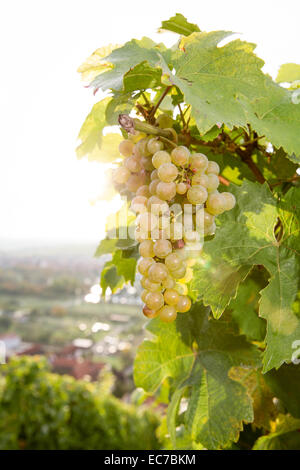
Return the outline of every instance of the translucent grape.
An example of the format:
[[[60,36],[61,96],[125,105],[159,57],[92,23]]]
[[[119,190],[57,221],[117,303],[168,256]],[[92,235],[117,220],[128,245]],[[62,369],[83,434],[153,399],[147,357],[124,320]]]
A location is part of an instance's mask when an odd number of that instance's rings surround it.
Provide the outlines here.
[[[183,224],[180,222],[173,221],[170,225],[170,238],[172,241],[181,240],[183,237]]]
[[[162,150],[164,146],[162,141],[160,141],[156,136],[155,138],[151,138],[148,142],[147,147],[148,151],[152,154],[156,153],[158,151]]]
[[[204,203],[206,200],[208,195],[207,191],[203,186],[199,185],[195,185],[190,188],[187,193],[187,198],[190,203],[195,205]]]
[[[163,113],[159,115],[156,120],[156,124],[161,128],[171,128],[173,125],[173,119],[168,115],[164,113]]]
[[[183,146],[178,146],[172,150],[171,155],[172,162],[176,165],[184,167],[182,166],[184,166],[188,163],[190,155],[190,152],[187,147]]]
[[[211,214],[204,209],[199,209],[196,213],[195,218],[197,231],[198,230],[201,228],[211,227],[209,226],[211,226],[215,219],[215,216]]]
[[[235,206],[236,202],[236,198],[235,197],[232,193],[226,192],[221,193],[221,194],[224,200],[224,206],[226,211],[230,210]]]
[[[148,290],[144,289],[143,290],[141,293],[141,299],[145,304],[145,301],[146,297],[149,292]]]
[[[147,210],[147,203],[148,199],[146,197],[142,196],[137,196],[133,198],[131,202],[131,208],[134,212],[139,213],[146,212]]]
[[[179,296],[178,292],[174,289],[170,288],[171,289],[166,289],[164,293],[164,300],[166,304],[174,306],[177,305],[177,304],[179,300]]]
[[[209,161],[208,165],[206,169],[206,173],[209,174],[211,173],[217,175],[220,173],[220,168],[218,164],[217,163],[213,161]]]
[[[157,185],[156,192],[157,194],[160,199],[166,200],[170,200],[174,198],[176,194],[176,184],[173,182],[168,183],[166,182],[162,182],[162,181]]]
[[[139,242],[140,243],[144,241],[149,240],[150,236],[149,237],[149,232],[143,231],[138,226],[135,230],[134,235],[135,240]]]
[[[152,213],[146,212],[141,214],[137,217],[137,223],[142,231],[149,231],[153,230],[158,227],[158,217]]]
[[[213,173],[207,174],[208,182],[206,187],[208,192],[212,192],[216,190],[218,188],[220,181],[219,183],[219,179],[217,175]]]
[[[159,179],[156,179],[152,181],[151,182],[149,185],[149,190],[151,194],[151,195],[155,195],[156,194],[156,190],[157,186],[158,185],[160,181]]]
[[[138,141],[138,142],[136,145],[137,149],[141,156],[145,156],[146,157],[151,155],[151,154],[148,150],[147,146],[148,142],[148,138],[147,137]]]
[[[165,305],[165,306],[161,308],[158,312],[158,314],[160,318],[160,320],[166,323],[170,323],[174,321],[176,319],[177,315],[177,313],[175,307],[170,305]]]
[[[158,316],[158,311],[154,311],[150,309],[149,308],[149,307],[145,305],[143,308],[143,313],[147,318],[152,319]]]
[[[156,196],[152,196],[148,199],[147,206],[148,211],[152,211],[150,212],[155,215],[166,214],[169,212],[169,207],[166,201],[164,201]]]
[[[145,258],[150,257],[154,257],[154,252],[153,248],[154,244],[152,240],[145,240],[140,243],[139,250],[140,255]]]
[[[130,171],[127,168],[123,167],[118,167],[113,173],[113,181],[119,184],[123,184],[126,183],[131,175]]]
[[[147,185],[144,185],[140,186],[136,192],[136,195],[139,196],[143,196],[147,198],[149,198],[151,195],[149,190],[149,186]]]
[[[187,265],[183,264],[176,270],[174,270],[170,273],[174,279],[181,279],[185,276],[186,272],[186,266]]]
[[[205,155],[201,153],[195,153],[190,156],[189,163],[190,167],[192,170],[195,169],[200,172],[202,173],[203,172],[207,169],[209,163],[207,158],[206,155]]]
[[[125,157],[129,157],[132,155],[134,147],[134,143],[132,141],[128,140],[123,140],[119,145],[119,152]]]
[[[191,306],[191,301],[189,297],[182,295],[178,297],[180,298],[179,299],[178,302],[176,306],[176,310],[181,313],[184,313],[190,310]]]
[[[151,157],[147,157],[143,156],[142,158],[141,156],[141,165],[144,169],[148,171],[152,171],[154,167],[153,166]]]
[[[146,275],[150,267],[150,266],[155,264],[155,260],[154,259],[149,257],[150,258],[141,258],[138,263],[137,266],[138,271],[143,275]]]
[[[221,214],[225,210],[225,206],[226,202],[221,193],[214,193],[209,195],[207,200],[206,203],[206,209],[210,214],[215,215]]]
[[[203,186],[203,187],[207,188],[209,184],[209,179],[208,175],[198,172],[192,176],[192,186],[199,185]]]
[[[174,287],[175,285],[175,281],[169,274],[166,279],[163,281],[162,282],[162,287],[165,289],[170,289]]]
[[[169,153],[165,151],[162,150],[155,153],[152,158],[152,163],[155,168],[158,169],[162,164],[171,162],[171,157]]]
[[[157,240],[154,244],[153,251],[154,249],[154,254],[159,258],[164,258],[169,255],[172,251],[172,245],[169,240]]]
[[[166,279],[168,275],[168,271],[166,266],[162,263],[157,262],[153,264],[149,267],[147,275],[150,281],[153,282],[158,282],[160,283]],[[155,249],[155,244],[154,246],[154,251]]]
[[[160,283],[156,283],[151,281],[147,278],[146,277],[144,283],[143,287],[151,292],[156,292],[161,291],[162,287]]]
[[[159,170],[155,169],[151,172],[151,181],[158,179],[159,179],[158,175],[158,171]]]
[[[182,260],[180,256],[174,252],[168,255],[165,260],[165,263],[168,269],[171,271],[177,270],[180,266],[182,262]]]
[[[190,243],[196,243],[200,241],[201,239],[200,233],[195,230],[185,230],[184,233],[184,237],[183,237],[185,242]]]
[[[145,302],[148,307],[153,311],[157,311],[158,310],[164,306],[164,296],[159,292],[149,292],[146,297],[146,301]]]
[[[141,165],[139,160],[134,156],[129,156],[131,157],[127,157],[124,161],[124,165],[130,172],[134,173],[138,173],[141,169]]]
[[[188,186],[183,182],[181,182],[176,185],[176,192],[181,195],[185,194],[188,188]]]
[[[126,185],[128,190],[135,193],[136,192],[138,188],[144,184],[144,176],[140,174],[131,174],[128,179]]]
[[[169,183],[175,180],[178,175],[178,170],[176,166],[174,164],[170,163],[163,163],[158,169],[158,175],[160,180],[164,182]]]

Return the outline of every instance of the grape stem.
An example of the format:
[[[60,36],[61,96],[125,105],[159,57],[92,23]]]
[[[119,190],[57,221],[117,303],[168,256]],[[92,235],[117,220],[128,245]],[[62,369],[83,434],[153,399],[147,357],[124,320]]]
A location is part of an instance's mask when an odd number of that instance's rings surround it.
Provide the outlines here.
[[[167,86],[162,95],[157,103],[153,108],[149,116],[149,120],[151,121],[154,117],[157,110],[165,97],[168,93],[172,87],[174,85],[169,85],[171,86]]]
[[[148,134],[152,135],[159,136],[166,138],[166,139],[173,138],[173,135],[171,131],[167,129],[162,129],[148,123],[140,121],[139,119],[132,118],[128,115],[124,114],[120,114],[118,120],[121,127],[127,132],[131,134],[135,134],[137,130],[138,131]]]

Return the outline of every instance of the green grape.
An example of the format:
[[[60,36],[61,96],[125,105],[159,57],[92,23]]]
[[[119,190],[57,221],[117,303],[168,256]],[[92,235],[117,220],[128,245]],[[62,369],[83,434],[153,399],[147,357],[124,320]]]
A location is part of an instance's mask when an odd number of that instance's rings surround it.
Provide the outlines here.
[[[159,115],[156,120],[156,125],[162,129],[163,128],[172,128],[173,124],[173,119],[168,115],[164,113],[163,113]]]
[[[171,157],[169,153],[165,151],[162,150],[155,153],[152,158],[152,162],[153,166],[157,169],[164,163],[168,163],[171,162]]]
[[[158,316],[158,311],[153,311],[147,307],[147,306],[146,304],[143,308],[143,312],[144,316],[145,316],[150,319],[152,319]]]
[[[164,293],[164,300],[166,304],[174,306],[177,305],[177,304],[179,300],[179,295],[177,291],[175,289],[169,288],[170,289],[166,289]]]
[[[156,194],[156,190],[157,186],[158,185],[160,181],[159,179],[155,179],[154,181],[153,179],[149,185],[149,190],[151,194],[151,195],[155,195]]]
[[[158,314],[162,322],[168,323],[172,322],[176,319],[177,315],[177,313],[175,307],[170,305],[165,305],[165,306],[161,308],[158,312]]]
[[[171,271],[171,274],[174,279],[181,279],[185,276],[186,272],[186,265],[185,263],[181,263],[183,264],[176,270]]]
[[[136,145],[138,151],[141,156],[147,157],[151,155],[151,154],[148,150],[147,146],[148,142],[148,138],[147,137],[138,141]]]
[[[185,182],[181,182],[176,185],[176,192],[181,195],[182,195],[186,193],[188,188],[187,184],[183,183]]]
[[[210,173],[217,175],[220,173],[220,168],[218,164],[214,161],[209,161],[206,171],[207,174],[212,174]]]
[[[216,225],[214,221],[212,224],[212,225],[206,228],[204,228],[204,235],[212,235],[214,234],[216,230]]]
[[[144,179],[143,175],[139,174],[131,174],[128,179],[126,185],[127,189],[132,192],[135,193],[139,187],[143,185],[144,183]]]
[[[160,293],[162,292],[149,292],[146,297],[146,301],[145,302],[148,307],[149,308],[153,311],[157,311],[158,310],[164,306],[164,296]]]
[[[164,145],[162,141],[161,141],[156,137],[149,139],[147,146],[148,151],[152,154],[156,153],[158,151],[162,150],[164,147]]]
[[[187,193],[187,198],[190,203],[195,205],[204,203],[206,201],[207,197],[208,196],[207,191],[203,186],[199,185],[195,185],[190,188]]]
[[[203,172],[207,169],[208,165],[208,161],[207,156],[201,153],[195,153],[191,155],[189,161],[190,167],[193,171],[195,169],[198,171],[202,173]]]
[[[179,146],[175,148],[174,148],[171,153],[171,157],[172,161],[175,165],[183,167],[184,166],[188,163],[190,155],[190,152],[187,147],[183,146]]]
[[[158,175],[158,171],[159,170],[155,169],[151,172],[151,181],[158,179],[159,179]]]
[[[166,279],[163,281],[162,282],[162,287],[165,289],[172,289],[175,285],[175,281],[169,274]]]
[[[208,192],[212,192],[216,190],[218,188],[220,181],[219,183],[219,179],[217,175],[213,173],[209,173],[207,176],[208,180],[208,183],[206,187]]]
[[[148,211],[155,215],[167,214],[169,211],[169,206],[166,201],[164,201],[156,196],[152,196],[148,199],[147,206]]]
[[[141,156],[141,165],[144,169],[148,171],[152,171],[154,167],[153,166],[151,157],[147,157],[143,156],[142,158]]]
[[[191,301],[189,297],[182,295],[180,296],[176,306],[176,310],[181,313],[184,313],[190,310],[191,306]]]
[[[226,202],[222,195],[222,194],[216,192],[209,195],[207,200],[206,203],[206,209],[210,214],[214,215],[218,215],[224,212]]]
[[[176,184],[173,182],[168,183],[164,182],[161,181],[157,186],[156,191],[158,197],[163,200],[170,200],[174,198],[176,194]]]
[[[127,168],[123,167],[118,167],[113,173],[113,180],[115,183],[122,184],[127,183],[127,182],[131,175],[130,171]]]
[[[154,244],[152,240],[145,240],[140,243],[139,250],[140,255],[145,258],[152,257],[154,257],[154,252],[153,248]]]
[[[196,223],[196,227],[197,229],[210,227],[214,221],[215,220],[215,216],[211,214],[204,209],[202,208],[197,211],[195,217]]]
[[[141,165],[139,160],[134,156],[129,156],[131,157],[127,157],[124,161],[124,166],[132,173],[138,173],[141,169]]]
[[[150,281],[153,282],[158,282],[160,283],[166,279],[168,275],[168,270],[164,263],[159,263],[159,262],[153,264],[149,267],[148,272],[147,274]],[[155,244],[154,246],[154,251],[155,249]]]
[[[169,183],[175,180],[178,175],[178,171],[176,166],[174,164],[170,163],[163,163],[158,169],[158,175],[160,180],[164,182]]]
[[[144,285],[141,287],[143,287],[151,292],[156,292],[161,291],[162,287],[160,283],[156,283],[151,281],[147,278],[145,278]]]
[[[145,212],[147,211],[147,207],[146,207],[148,199],[146,197],[142,196],[137,196],[132,199],[130,208],[136,213],[140,213]]]
[[[170,271],[177,270],[180,266],[182,262],[182,260],[180,256],[177,253],[173,252],[168,255],[165,260],[165,264]]]
[[[172,245],[169,240],[165,240],[161,239],[163,240],[158,240],[154,243],[154,247],[153,248],[155,256],[156,256],[159,258],[164,258],[169,255],[172,251]]]
[[[125,140],[121,142],[119,146],[119,152],[125,157],[129,157],[132,155],[134,147],[134,143],[132,141],[128,140]]]
[[[137,218],[137,223],[141,230],[144,231],[149,231],[153,230],[158,227],[158,217],[152,213],[146,212],[145,213],[141,213]]]
[[[203,187],[207,188],[209,184],[209,179],[208,175],[198,172],[192,176],[192,186],[199,185],[203,186]]]
[[[223,198],[224,202],[224,206],[226,211],[230,210],[234,207],[236,203],[236,199],[234,195],[232,193],[226,192],[222,192],[221,194]]]
[[[155,264],[155,260],[152,258],[141,258],[138,263],[137,266],[138,271],[143,275],[146,275],[150,267],[150,266]]]
[[[136,195],[139,196],[143,196],[147,198],[149,198],[151,195],[149,190],[149,186],[147,185],[144,185],[140,186],[136,192]]]
[[[141,293],[141,299],[145,304],[145,300],[147,295],[150,291],[149,291],[145,289],[143,289]]]

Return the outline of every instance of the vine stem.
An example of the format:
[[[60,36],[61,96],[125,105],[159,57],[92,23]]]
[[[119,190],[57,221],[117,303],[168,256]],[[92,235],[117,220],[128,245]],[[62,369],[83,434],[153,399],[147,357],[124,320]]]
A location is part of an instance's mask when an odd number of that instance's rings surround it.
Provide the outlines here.
[[[171,86],[167,86],[167,87],[164,91],[162,95],[157,103],[153,108],[149,116],[150,122],[152,118],[153,119],[156,112],[163,100],[168,93],[172,87],[174,85],[169,85]]]

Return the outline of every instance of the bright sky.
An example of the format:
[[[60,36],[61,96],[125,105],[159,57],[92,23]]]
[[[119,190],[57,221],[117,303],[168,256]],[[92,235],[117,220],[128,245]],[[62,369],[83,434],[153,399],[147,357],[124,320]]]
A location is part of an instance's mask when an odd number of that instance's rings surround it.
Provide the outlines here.
[[[0,105],[1,152],[0,163],[0,239],[59,241],[96,241],[103,237],[105,217],[113,208],[107,202],[91,206],[90,199],[97,195],[103,185],[103,169],[100,164],[77,160],[75,155],[76,137],[82,122],[94,102],[98,101],[99,97],[93,97],[91,90],[84,88],[76,69],[84,59],[98,47],[111,43],[120,44],[132,38],[140,38],[145,35],[155,40],[171,43],[176,42],[176,36],[171,34],[159,34],[155,32],[161,22],[178,12],[182,13],[191,21],[198,24],[202,30],[226,29],[241,33],[243,38],[259,45],[256,51],[266,62],[265,70],[274,77],[280,64],[287,62],[300,62],[299,43],[299,23],[300,5],[299,0],[217,0],[209,1],[183,0],[141,2],[136,0],[127,1],[75,0],[11,0],[1,4],[0,14],[1,72]]]

